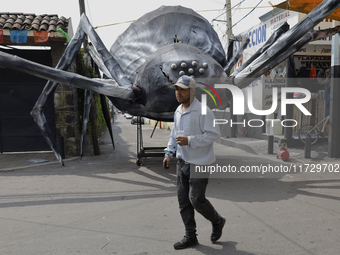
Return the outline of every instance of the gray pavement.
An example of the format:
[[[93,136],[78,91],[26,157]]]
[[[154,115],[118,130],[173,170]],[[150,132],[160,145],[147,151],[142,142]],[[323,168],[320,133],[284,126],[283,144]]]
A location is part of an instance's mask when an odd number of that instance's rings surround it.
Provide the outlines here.
[[[336,159],[330,159],[319,149],[313,149],[312,159],[302,159],[301,148],[289,148],[292,155],[286,163],[267,153],[266,141],[246,139],[224,139],[214,145],[218,163],[225,166],[229,165],[236,168],[256,166],[284,166],[291,167],[291,171],[272,174],[255,173],[238,175],[231,173],[223,173],[217,179],[213,173],[207,190],[208,198],[216,208],[227,220],[223,235],[219,242],[212,244],[209,240],[212,225],[197,213],[198,238],[201,245],[181,251],[173,251],[173,243],[181,239],[184,233],[180,218],[176,194],[175,160],[172,160],[170,170],[161,168],[162,158],[145,158],[141,167],[136,165],[136,127],[119,114],[113,126],[116,147],[113,151],[106,132],[101,138],[101,156],[85,156],[81,161],[76,158],[69,158],[63,167],[55,161],[51,153],[14,155],[10,154],[0,155],[0,223],[1,229],[0,254],[175,254],[295,254],[338,254],[340,247],[338,240],[340,232],[340,173],[327,173],[308,170],[299,171],[300,164],[325,164],[329,167],[335,167],[340,161]],[[149,139],[153,126],[143,125],[144,146],[165,146],[169,136],[169,131],[157,129],[153,137]],[[47,163],[34,164],[24,161],[36,158],[48,159]]]

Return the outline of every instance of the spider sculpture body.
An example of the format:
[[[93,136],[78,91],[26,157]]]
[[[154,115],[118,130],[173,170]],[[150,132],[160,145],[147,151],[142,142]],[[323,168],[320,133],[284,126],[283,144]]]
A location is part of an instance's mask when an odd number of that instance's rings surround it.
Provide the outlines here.
[[[31,114],[35,120],[43,134],[59,161],[63,164],[62,160],[48,126],[42,109],[48,98],[52,96],[58,83],[81,88],[108,96],[117,108],[132,115],[142,116],[157,120],[171,121],[175,110],[178,105],[174,92],[170,87],[182,75],[193,75],[198,83],[198,87],[206,89],[213,88],[215,84],[232,84],[240,88],[246,87],[250,82],[274,67],[297,51],[304,45],[310,41],[320,39],[340,32],[340,27],[319,31],[311,31],[314,26],[340,7],[340,0],[325,0],[289,31],[287,23],[283,25],[269,38],[264,46],[249,60],[230,75],[230,71],[236,63],[250,40],[243,36],[236,36],[232,38],[228,48],[227,57],[215,31],[206,19],[190,9],[179,6],[163,6],[156,10],[146,14],[136,21],[118,38],[109,51],[107,50],[85,15],[82,16],[76,32],[55,69],[43,66],[8,54],[0,52],[0,65],[47,79],[48,81]],[[107,79],[91,79],[75,74],[66,72],[79,49],[86,35],[92,43],[88,48],[92,57]],[[230,97],[225,89],[216,89],[221,105],[209,99],[207,103],[210,108],[224,109]],[[232,40],[242,41],[241,46],[233,57]],[[202,90],[197,89],[197,99]],[[86,93],[86,97],[90,99],[91,93]]]

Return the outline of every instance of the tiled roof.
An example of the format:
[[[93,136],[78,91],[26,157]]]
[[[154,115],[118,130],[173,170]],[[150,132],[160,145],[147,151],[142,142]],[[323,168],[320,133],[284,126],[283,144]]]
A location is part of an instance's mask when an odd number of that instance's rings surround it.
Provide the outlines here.
[[[18,13],[0,13],[0,29],[17,30],[26,30],[45,31],[54,32],[58,30],[56,29],[62,28],[67,33],[67,29],[69,20],[62,16],[59,18],[57,14],[49,15],[45,14],[41,15],[32,14]]]

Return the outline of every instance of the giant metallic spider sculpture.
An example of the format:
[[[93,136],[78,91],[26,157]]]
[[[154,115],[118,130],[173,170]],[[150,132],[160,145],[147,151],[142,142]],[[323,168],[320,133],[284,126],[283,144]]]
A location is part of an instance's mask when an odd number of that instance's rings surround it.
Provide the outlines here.
[[[132,115],[142,116],[157,120],[172,121],[174,112],[178,105],[174,92],[170,87],[182,74],[193,75],[202,88],[212,87],[216,84],[232,84],[240,88],[246,87],[249,83],[268,71],[300,49],[306,43],[332,35],[340,31],[340,27],[319,31],[312,31],[312,28],[340,7],[340,0],[325,0],[295,26],[289,30],[287,24],[282,25],[267,41],[264,46],[239,68],[230,75],[231,69],[236,63],[249,42],[248,38],[241,36],[234,36],[228,46],[227,57],[215,31],[207,20],[192,10],[179,6],[163,6],[145,15],[130,25],[128,29],[121,35],[117,39],[109,51],[107,50],[85,15],[81,17],[80,23],[74,36],[68,45],[56,68],[50,68],[0,51],[0,65],[43,78],[48,81],[31,114],[42,132],[47,142],[62,165],[63,163],[54,139],[48,126],[43,112],[43,108],[49,97],[53,95],[58,83],[73,86],[106,95],[117,108]],[[86,35],[92,43],[88,48],[89,52],[101,71],[106,75],[107,79],[91,79],[66,71],[80,49]],[[225,89],[216,89],[222,102],[228,102],[230,96]],[[233,56],[233,45],[232,40],[242,41],[242,45]],[[212,100],[207,102],[210,108],[224,109],[227,104],[215,106]]]

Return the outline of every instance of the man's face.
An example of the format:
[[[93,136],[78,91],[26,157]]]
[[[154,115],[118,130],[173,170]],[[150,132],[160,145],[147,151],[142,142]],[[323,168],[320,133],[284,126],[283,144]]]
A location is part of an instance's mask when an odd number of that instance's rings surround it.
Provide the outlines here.
[[[184,89],[180,87],[176,86],[176,91],[175,93],[177,101],[182,104],[186,104],[190,102],[190,89]]]

